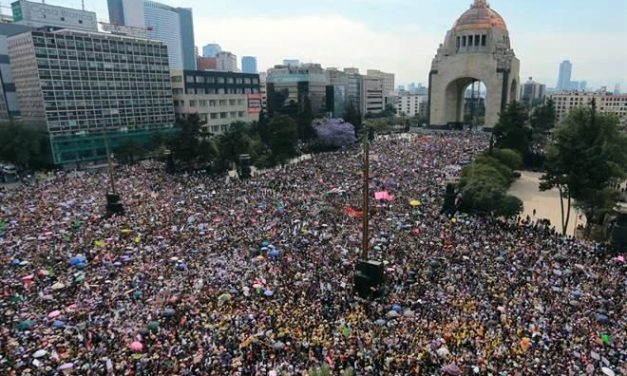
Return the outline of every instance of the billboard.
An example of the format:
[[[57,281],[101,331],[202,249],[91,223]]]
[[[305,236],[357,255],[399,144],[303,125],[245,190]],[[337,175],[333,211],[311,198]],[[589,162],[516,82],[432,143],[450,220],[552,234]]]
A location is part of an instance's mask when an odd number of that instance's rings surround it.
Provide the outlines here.
[[[248,99],[248,113],[251,114],[259,114],[262,110],[262,98],[261,94],[249,94],[247,95]]]

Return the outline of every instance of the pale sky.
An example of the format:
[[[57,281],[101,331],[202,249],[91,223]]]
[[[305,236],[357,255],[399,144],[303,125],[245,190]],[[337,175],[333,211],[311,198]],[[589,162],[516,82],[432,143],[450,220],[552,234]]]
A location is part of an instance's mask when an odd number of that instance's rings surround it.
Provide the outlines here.
[[[240,57],[244,55],[257,56],[260,69],[264,70],[289,58],[319,63],[326,67],[358,67],[362,69],[378,69],[396,74],[396,83],[427,82],[431,60],[454,22],[471,4],[472,0],[161,0],[168,5],[193,8],[196,45],[201,46],[208,43],[219,43],[224,50],[231,51]],[[491,0],[490,4],[506,21],[515,53],[521,61],[521,80],[526,81],[529,76],[549,87],[556,86],[559,62],[569,59],[573,64],[573,81],[587,80],[589,87],[607,86],[612,91],[616,83],[621,83],[623,92],[627,92],[627,0]],[[86,9],[96,11],[100,20],[108,20],[106,0],[85,0]],[[50,4],[80,7],[80,0],[46,0]]]

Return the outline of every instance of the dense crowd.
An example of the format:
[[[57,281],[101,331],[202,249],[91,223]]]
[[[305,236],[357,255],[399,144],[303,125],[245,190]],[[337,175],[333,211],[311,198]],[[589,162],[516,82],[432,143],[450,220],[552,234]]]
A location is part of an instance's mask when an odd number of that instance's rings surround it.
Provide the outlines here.
[[[0,261],[2,265],[0,299],[0,375],[70,374],[83,375],[301,375],[325,362],[336,373],[350,366],[360,375],[627,375],[625,258],[598,245],[561,237],[528,221],[502,221],[458,215],[452,218],[440,214],[445,184],[459,175],[459,161],[467,161],[489,145],[487,137],[469,132],[377,141],[371,148],[371,258],[385,260],[385,294],[371,301],[354,296],[353,271],[360,254],[361,153],[356,149],[316,156],[303,162],[268,171],[246,181],[195,175],[166,175],[159,164],[150,163],[117,169],[117,187],[125,204],[127,216],[107,218],[103,215],[108,179],[107,173],[59,173],[24,188],[0,191]],[[374,192],[387,191],[394,201],[374,201]]]

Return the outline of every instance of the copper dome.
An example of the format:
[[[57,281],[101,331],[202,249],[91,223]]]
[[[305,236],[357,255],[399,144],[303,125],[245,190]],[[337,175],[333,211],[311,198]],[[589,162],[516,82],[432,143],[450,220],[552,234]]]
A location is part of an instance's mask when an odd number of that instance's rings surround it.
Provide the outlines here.
[[[506,31],[507,27],[504,20],[496,11],[492,10],[486,0],[475,0],[474,3],[469,10],[462,14],[456,22],[453,28],[456,31],[484,29],[498,28]]]

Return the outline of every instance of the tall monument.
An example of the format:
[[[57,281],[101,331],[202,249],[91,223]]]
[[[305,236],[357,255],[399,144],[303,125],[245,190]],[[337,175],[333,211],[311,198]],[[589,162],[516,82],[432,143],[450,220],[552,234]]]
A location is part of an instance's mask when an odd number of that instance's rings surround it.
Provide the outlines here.
[[[447,33],[444,43],[440,45],[437,54],[433,60],[429,78],[429,122],[431,126],[443,126],[464,121],[464,95],[468,87],[477,81],[482,81],[486,88],[485,108],[485,126],[492,127],[498,122],[499,114],[504,111],[507,105],[518,98],[520,63],[511,47],[509,35],[506,24],[502,17],[490,7],[486,0],[475,0],[468,11],[463,13]]]

